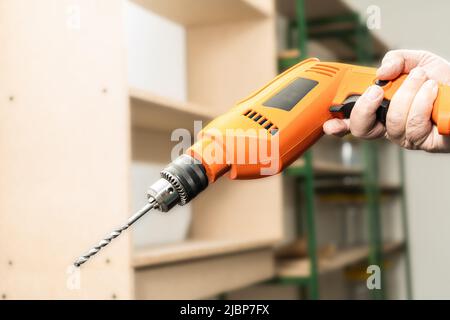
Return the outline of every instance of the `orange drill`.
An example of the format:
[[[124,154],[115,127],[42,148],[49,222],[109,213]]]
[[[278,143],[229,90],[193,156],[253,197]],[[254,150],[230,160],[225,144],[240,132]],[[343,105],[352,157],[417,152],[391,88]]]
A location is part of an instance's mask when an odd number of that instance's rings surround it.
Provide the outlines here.
[[[323,134],[322,126],[328,120],[335,117],[348,118],[357,99],[371,84],[376,84],[384,89],[384,99],[377,111],[377,119],[384,124],[390,100],[407,75],[402,75],[394,81],[381,81],[376,79],[376,70],[372,68],[338,63],[321,62],[314,57],[299,63],[281,74],[265,86],[240,102],[227,113],[215,119],[200,132],[198,140],[186,153],[175,160],[161,172],[161,178],[148,189],[148,204],[128,220],[126,224],[117,229],[75,262],[75,266],[80,266],[151,209],[167,212],[176,204],[183,205],[189,202],[210,184],[229,171],[230,179],[254,179],[279,173],[293,162],[318,140]],[[432,120],[437,126],[440,134],[450,135],[450,87],[441,85],[433,107]]]

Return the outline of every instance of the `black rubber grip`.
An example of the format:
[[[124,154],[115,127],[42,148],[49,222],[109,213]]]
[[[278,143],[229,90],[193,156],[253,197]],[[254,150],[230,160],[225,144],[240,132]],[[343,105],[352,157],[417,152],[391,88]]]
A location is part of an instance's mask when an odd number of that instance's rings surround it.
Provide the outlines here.
[[[337,106],[333,106],[330,108],[330,112],[334,112],[332,113],[338,112],[343,114],[344,118],[350,118],[351,113],[354,106],[356,102],[360,96],[358,95],[352,95],[347,98],[342,104]],[[389,105],[390,101],[386,99],[383,99],[383,100],[376,112],[376,115],[377,121],[381,122],[384,126],[386,123],[386,119]]]
[[[383,99],[382,103],[379,107],[376,112],[376,119],[384,125],[386,125],[387,114],[390,101],[386,99]]]

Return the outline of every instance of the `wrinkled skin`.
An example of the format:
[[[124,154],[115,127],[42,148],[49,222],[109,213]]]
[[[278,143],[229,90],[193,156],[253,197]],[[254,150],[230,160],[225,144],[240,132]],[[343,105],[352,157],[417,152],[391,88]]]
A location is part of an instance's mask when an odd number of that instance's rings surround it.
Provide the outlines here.
[[[434,54],[425,51],[407,50],[394,50],[387,53],[383,59],[380,67],[377,71],[377,77],[382,80],[393,80],[403,73],[408,73],[407,78],[392,98],[387,115],[386,126],[376,121],[375,113],[383,98],[383,90],[375,85],[368,88],[364,94],[359,98],[352,111],[350,119],[333,119],[326,122],[323,127],[325,134],[340,136],[350,133],[356,137],[364,139],[374,139],[384,137],[405,148],[430,152],[450,152],[450,137],[438,135],[437,127],[431,122],[432,107],[438,91],[438,83],[450,85],[450,65],[448,61]]]

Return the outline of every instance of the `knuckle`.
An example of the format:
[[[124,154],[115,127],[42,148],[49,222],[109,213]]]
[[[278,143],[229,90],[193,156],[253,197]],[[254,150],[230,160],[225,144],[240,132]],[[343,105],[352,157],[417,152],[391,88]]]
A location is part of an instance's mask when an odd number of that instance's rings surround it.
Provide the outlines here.
[[[398,54],[399,50],[390,50],[384,55],[383,60],[383,61],[388,60],[394,56],[396,56]]]
[[[350,132],[353,136],[357,138],[361,138],[359,131],[357,130],[352,126],[350,126]]]
[[[409,119],[407,123],[407,127],[408,131],[414,131],[423,127],[427,122],[423,116],[421,115],[414,115]]]
[[[375,103],[378,107],[378,103],[372,101],[367,98],[366,96],[362,95],[358,100],[355,105],[353,109],[352,114],[354,114],[355,112],[357,118],[362,118],[369,117],[375,115],[376,109],[374,111],[374,105]]]
[[[408,80],[404,82],[402,86],[404,90],[405,91],[410,94],[414,94],[414,90],[418,85],[423,83],[425,77],[418,76],[410,74],[407,79]]]
[[[414,96],[415,96],[415,91],[407,81],[405,79],[405,81],[400,87],[394,94],[391,100],[391,102],[389,106],[389,110],[388,114],[391,113],[391,115],[396,114],[398,117],[400,112],[405,112],[400,110],[410,109],[409,108],[409,106],[406,106],[411,104]]]
[[[405,92],[407,94],[415,94],[419,89],[422,84],[426,81],[427,77],[425,71],[422,70],[424,69],[418,68],[414,68],[409,74],[407,78],[400,88],[401,92]]]
[[[422,57],[429,56],[434,56],[434,53],[429,52],[431,51],[425,50],[418,50],[420,54]]]
[[[423,116],[419,115],[415,115],[409,119],[406,128],[405,138],[412,147],[413,149],[417,149],[420,147],[427,135],[428,130],[427,126],[429,125],[427,120]]]
[[[400,123],[401,122],[395,122],[395,120],[387,120],[386,123],[386,129],[388,133],[391,138],[397,140],[403,137],[405,133],[404,131],[405,131],[403,127]]]
[[[357,138],[363,138],[367,135],[366,134],[363,130],[360,130],[360,129],[356,127],[351,125],[350,127],[350,131],[353,136]]]
[[[400,128],[403,121],[403,115],[401,112],[397,112],[393,110],[389,110],[386,121],[386,126],[389,127],[394,130],[398,129]]]

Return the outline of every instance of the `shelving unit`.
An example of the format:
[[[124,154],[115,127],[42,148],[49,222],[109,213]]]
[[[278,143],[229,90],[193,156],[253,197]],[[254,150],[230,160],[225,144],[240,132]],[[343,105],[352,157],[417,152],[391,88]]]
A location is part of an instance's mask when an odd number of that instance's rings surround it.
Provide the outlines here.
[[[328,177],[332,176],[341,177],[352,176],[361,177],[363,174],[363,169],[358,167],[352,166],[347,166],[334,162],[325,161],[321,160],[315,160],[312,165],[313,167],[313,172],[315,177]],[[300,177],[306,174],[305,165],[305,159],[300,158],[289,167],[286,169],[285,173],[289,175],[296,176]]]
[[[5,0],[2,4],[0,38],[4,44],[0,61],[0,193],[0,241],[2,245],[0,268],[0,296],[9,299],[33,298],[41,299],[82,298],[86,299],[179,298],[189,299],[209,297],[273,278],[276,274],[272,248],[282,237],[282,176],[255,181],[218,181],[195,200],[189,208],[192,218],[186,238],[178,242],[137,247],[131,233],[125,233],[77,272],[71,266],[73,260],[116,226],[122,224],[131,214],[130,206],[133,192],[145,202],[145,193],[130,189],[133,164],[139,164],[163,166],[170,161],[172,142],[169,137],[173,129],[184,128],[191,132],[194,120],[208,121],[274,77],[277,72],[275,45],[275,9],[273,0],[133,0],[139,7],[182,25],[185,31],[187,100],[167,97],[131,84],[126,76],[127,56],[135,49],[128,47],[124,30],[124,6],[122,0],[73,0],[70,5],[63,1],[45,0]],[[366,180],[363,201],[371,203],[373,223],[377,224],[377,188],[367,168],[352,168],[316,161],[309,152],[298,166],[288,169],[287,175],[295,175],[306,189],[307,230],[315,230],[313,194],[317,178],[361,177]],[[379,233],[372,233],[370,246],[337,253],[328,263],[317,258],[315,238],[309,242],[309,274],[305,283],[310,287],[310,297],[319,297],[317,282],[318,274],[365,258],[378,263],[382,249]],[[312,8],[325,8],[340,15],[349,11],[338,1],[314,0],[314,6],[307,0],[309,18],[320,18],[321,13]],[[367,52],[351,50],[330,40],[329,44],[347,59],[367,60]],[[308,39],[302,0],[297,0],[297,26],[299,39]],[[358,27],[350,41],[368,40],[366,32]],[[307,55],[306,41],[299,41],[297,51],[301,59]],[[322,40],[337,37],[315,29],[314,35]],[[281,64],[286,65],[297,60],[292,52]],[[152,41],[141,33],[138,38],[142,43]],[[340,18],[343,27],[349,23]],[[401,185],[397,193],[404,193]]]
[[[402,212],[404,240],[383,244],[380,209],[380,202],[388,197],[404,197],[403,182],[402,177],[399,183],[379,181],[377,143],[366,142],[362,146],[363,166],[348,166],[320,161],[312,157],[316,146],[294,165],[286,170],[286,175],[296,181],[297,194],[302,194],[301,206],[297,202],[297,231],[301,236],[306,233],[309,257],[290,261],[278,261],[277,266],[277,281],[286,284],[292,284],[308,288],[308,298],[319,299],[319,276],[325,272],[341,270],[363,260],[370,265],[382,266],[384,259],[389,253],[406,252],[406,274],[408,296],[411,297],[407,244],[406,209],[402,200]],[[278,12],[289,18],[287,40],[288,47],[294,48],[280,54],[279,67],[282,71],[308,56],[308,40],[313,39],[334,53],[339,61],[367,64],[380,57],[387,51],[382,42],[375,38],[360,21],[360,17],[340,1],[278,0]],[[333,258],[324,260],[318,257],[317,248],[317,241],[316,203],[317,199],[348,205],[352,203],[366,208],[368,223],[368,245],[340,249]],[[384,273],[382,279],[382,290],[372,290],[372,298],[379,299],[385,297]]]
[[[366,193],[364,184],[353,184],[349,185],[340,183],[334,183],[336,184],[331,184],[315,186],[315,192],[318,194],[336,194],[334,195],[344,194],[357,195]],[[402,189],[401,185],[391,184],[393,185],[387,184],[379,184],[378,189],[380,194],[387,195],[400,194]]]
[[[350,266],[368,259],[370,251],[369,246],[359,246],[341,250],[330,258],[319,259],[318,268],[319,275],[329,272],[338,271]],[[277,266],[277,275],[282,282],[295,284],[299,282],[307,282],[311,274],[311,264],[309,258],[304,258],[300,259],[284,259],[279,262]],[[383,250],[383,254],[386,255],[392,254],[404,249],[404,242],[392,242],[384,245]]]
[[[282,237],[282,207],[281,176],[257,181],[232,182],[225,178],[211,186],[186,209],[192,216],[186,239],[176,243],[136,247],[136,239],[125,233],[82,268],[80,273],[70,267],[75,258],[131,215],[130,205],[133,192],[145,201],[144,190],[130,190],[131,173],[136,163],[161,167],[170,161],[172,143],[170,137],[173,129],[184,128],[192,132],[194,120],[207,121],[231,107],[234,103],[276,76],[274,5],[273,0],[135,0],[130,3],[181,25],[185,31],[187,100],[174,99],[131,84],[126,77],[127,54],[135,52],[128,44],[123,27],[125,8],[122,0],[75,0],[70,4],[48,0],[36,2],[7,0],[0,15],[3,25],[0,36],[5,44],[5,57],[1,60],[0,149],[2,156],[0,187],[0,236],[3,260],[0,264],[0,294],[8,298],[95,298],[99,299],[204,298],[269,279],[275,275],[272,246]],[[142,44],[153,40],[143,33],[136,36]],[[270,202],[247,201],[255,196],[270,198]],[[77,11],[82,13],[81,25],[76,25]],[[62,15],[68,11],[67,24]]]

